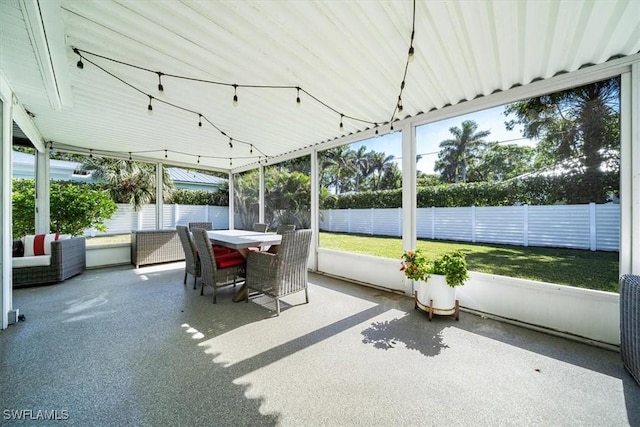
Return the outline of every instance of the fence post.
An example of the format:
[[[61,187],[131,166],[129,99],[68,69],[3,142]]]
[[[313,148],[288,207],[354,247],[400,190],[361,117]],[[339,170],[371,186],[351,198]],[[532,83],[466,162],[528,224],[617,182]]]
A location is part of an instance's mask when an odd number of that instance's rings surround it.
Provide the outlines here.
[[[476,241],[476,206],[472,204],[471,209],[471,224],[472,228],[471,232],[472,242],[475,243]]]
[[[529,217],[528,213],[528,209],[529,205],[525,204],[524,206],[523,204],[523,246],[527,247],[528,245],[528,217]]]
[[[375,227],[374,220],[374,208],[370,208],[370,230],[369,234],[372,235],[374,234],[373,231]]]
[[[432,213],[431,228],[431,238],[434,239],[436,238],[436,210],[435,206],[432,206],[431,209]]]
[[[593,202],[589,202],[589,208],[590,240],[590,251],[596,251],[597,242],[596,241],[597,234],[596,221],[596,204]]]
[[[204,218],[205,216],[205,222],[209,222],[209,205],[204,205],[205,213]],[[213,227],[214,229],[216,228],[214,227]]]
[[[348,234],[349,233],[351,233],[351,208],[348,208],[347,227]]]
[[[140,230],[142,229],[143,217],[143,209],[140,209],[137,213],[137,220],[138,224],[137,225],[137,229]]]
[[[178,225],[179,211],[179,205],[176,203],[174,203],[174,210],[173,219],[174,217],[173,224],[173,228],[174,228]]]
[[[403,216],[401,207],[399,207],[398,210],[398,236],[401,237],[402,237],[402,218]]]

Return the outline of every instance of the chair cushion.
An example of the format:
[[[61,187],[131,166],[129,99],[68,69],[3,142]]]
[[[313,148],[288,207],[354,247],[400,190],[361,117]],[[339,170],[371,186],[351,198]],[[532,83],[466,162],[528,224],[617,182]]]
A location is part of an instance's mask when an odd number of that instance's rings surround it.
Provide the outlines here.
[[[221,255],[223,255],[231,253],[233,250],[230,248],[225,247],[220,245],[212,244],[212,248],[216,256]]]
[[[217,256],[215,257],[217,268],[222,269],[237,266],[243,265],[246,260],[241,254],[236,252],[237,253],[232,253],[225,255]]]
[[[14,258],[12,260],[12,267],[15,268],[36,267],[41,266],[49,266],[51,263],[51,255],[42,255],[40,256],[26,256]]]

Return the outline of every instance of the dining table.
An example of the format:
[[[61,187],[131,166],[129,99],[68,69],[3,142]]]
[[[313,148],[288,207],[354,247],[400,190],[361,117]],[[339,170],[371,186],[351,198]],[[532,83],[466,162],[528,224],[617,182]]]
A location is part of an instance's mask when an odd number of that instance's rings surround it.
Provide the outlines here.
[[[229,230],[213,230],[207,231],[207,235],[212,243],[227,247],[236,250],[246,258],[251,250],[250,248],[261,248],[275,246],[281,244],[282,235],[271,233],[258,232],[247,230],[240,230],[233,229]],[[244,283],[235,294],[232,300],[236,302],[242,301],[248,298],[248,291]]]

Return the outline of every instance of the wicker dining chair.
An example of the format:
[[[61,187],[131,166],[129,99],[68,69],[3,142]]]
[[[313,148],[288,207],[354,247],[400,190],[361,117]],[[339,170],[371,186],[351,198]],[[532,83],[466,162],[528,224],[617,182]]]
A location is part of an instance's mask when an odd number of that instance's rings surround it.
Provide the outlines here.
[[[291,224],[282,224],[278,226],[276,230],[276,234],[278,234],[282,235],[287,231],[294,231],[296,227],[295,225]],[[279,248],[280,245],[270,245],[266,250],[267,252],[275,254],[278,252]]]
[[[267,224],[263,223],[254,223],[253,226],[253,231],[257,232],[261,232],[263,233],[267,232],[268,226]]]
[[[195,245],[188,229],[186,226],[176,226],[177,231],[185,254],[185,274],[183,283],[186,285],[188,273],[194,277],[194,288],[196,290],[197,278],[201,276],[201,267],[199,257],[196,250]]]
[[[194,228],[192,232],[197,250],[200,258],[202,283],[201,292],[203,296],[205,285],[213,287],[213,303],[216,304],[217,288],[233,284],[234,288],[238,279],[244,275],[245,267],[245,258],[237,252],[224,255],[215,256],[206,229]]]
[[[245,284],[248,291],[252,289],[275,298],[277,315],[280,315],[280,298],[299,291],[304,291],[306,303],[309,303],[308,290],[308,274],[307,267],[312,235],[312,230],[305,229],[296,231],[287,231],[283,233],[279,251],[275,254],[264,252],[250,252],[247,259],[246,276]]]
[[[189,230],[191,230],[191,231],[195,228],[200,228],[204,229],[208,231],[212,231],[213,230],[213,226],[211,222],[189,222],[188,225]]]

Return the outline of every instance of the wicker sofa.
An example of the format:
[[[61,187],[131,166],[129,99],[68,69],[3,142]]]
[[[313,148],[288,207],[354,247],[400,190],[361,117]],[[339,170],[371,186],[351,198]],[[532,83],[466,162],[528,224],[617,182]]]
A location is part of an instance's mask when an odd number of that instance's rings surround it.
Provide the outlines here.
[[[86,270],[86,242],[84,237],[72,237],[72,238],[61,240],[51,242],[50,262],[46,265],[16,266],[23,263],[14,262],[12,270],[12,284],[14,288],[18,287],[60,282],[81,273]],[[14,241],[14,245],[18,246],[23,243],[19,241]],[[37,256],[30,258],[40,258]]]
[[[142,265],[180,261],[185,259],[184,252],[176,229],[164,229],[162,230],[135,230],[131,232],[131,262],[137,268]]]

